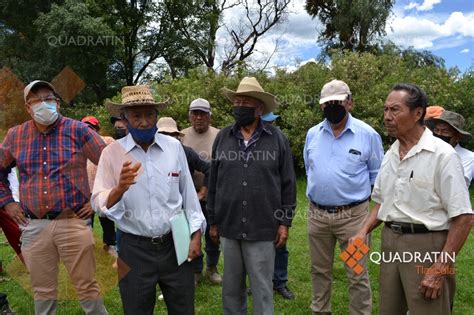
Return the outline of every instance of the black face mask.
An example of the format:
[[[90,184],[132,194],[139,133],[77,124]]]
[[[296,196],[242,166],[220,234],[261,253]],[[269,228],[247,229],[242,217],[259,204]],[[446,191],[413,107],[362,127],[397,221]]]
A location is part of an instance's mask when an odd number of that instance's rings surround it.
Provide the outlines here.
[[[434,136],[439,138],[449,144],[451,144],[451,141],[452,137],[447,136],[439,135],[435,133],[433,133]]]
[[[256,120],[255,113],[256,108],[254,107],[235,106],[233,109],[233,115],[235,119],[237,125],[242,127],[250,125]]]
[[[329,104],[325,106],[324,111],[324,116],[329,122],[333,124],[337,124],[343,120],[347,113],[345,107],[341,105],[335,104]]]
[[[115,130],[115,139],[120,139],[126,136],[126,129],[120,128],[114,128]]]

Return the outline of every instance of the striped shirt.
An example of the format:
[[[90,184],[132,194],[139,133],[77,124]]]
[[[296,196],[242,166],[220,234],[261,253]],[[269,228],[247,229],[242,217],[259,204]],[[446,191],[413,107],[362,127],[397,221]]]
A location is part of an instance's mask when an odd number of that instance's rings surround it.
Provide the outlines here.
[[[9,185],[8,176],[8,167],[12,162],[16,163],[20,179],[19,189],[21,206],[26,214],[34,217],[41,218],[46,214],[56,214],[65,209],[79,210],[91,198],[86,169],[87,158],[97,164],[105,144],[99,135],[84,123],[68,118],[60,116],[47,133],[41,133],[36,127],[32,120],[10,129],[0,148],[0,208],[14,201]]]

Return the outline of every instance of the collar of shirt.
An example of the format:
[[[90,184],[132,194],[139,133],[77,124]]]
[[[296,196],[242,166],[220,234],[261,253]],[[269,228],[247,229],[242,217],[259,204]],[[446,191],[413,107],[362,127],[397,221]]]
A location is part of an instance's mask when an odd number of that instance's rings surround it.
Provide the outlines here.
[[[122,144],[124,148],[126,153],[130,152],[133,148],[138,147],[140,147],[141,146],[137,144],[130,133],[124,138],[123,139]],[[163,147],[164,146],[160,145],[160,134],[157,132],[154,137],[154,141],[153,142],[150,146],[157,145],[163,152]]]
[[[234,124],[230,131],[231,134],[238,139],[239,143],[240,150],[244,151],[248,148],[253,144],[259,140],[263,132],[264,131],[269,134],[271,135],[271,132],[263,122],[260,118],[257,126],[252,135],[246,144],[243,136],[237,124]]]
[[[57,119],[56,120],[52,125],[52,127],[48,129],[44,132],[41,132],[36,125],[34,120],[31,120],[31,122],[33,126],[33,130],[34,130],[39,133],[46,135],[51,133],[55,130],[56,130],[59,125],[59,124],[63,122],[63,116],[59,114]]]
[[[350,132],[355,133],[355,129],[354,127],[352,115],[349,112],[348,115],[348,119],[344,128],[340,135],[340,137],[347,131],[352,131]],[[328,120],[326,118],[320,126],[320,130],[323,129],[332,135],[334,135],[333,131]]]
[[[264,131],[270,135],[272,134],[268,127],[265,125],[261,119],[259,119],[259,124],[258,122],[257,127],[253,133],[250,140],[254,138],[257,140],[261,137],[262,131]],[[240,128],[235,122],[230,130],[230,134],[235,136],[236,138],[244,140],[243,136],[240,130]]]
[[[408,158],[415,155],[423,150],[426,150],[431,152],[435,152],[435,143],[434,145],[435,138],[432,133],[430,129],[425,127],[425,129],[417,144],[411,148],[407,154],[406,154],[405,158]],[[399,156],[399,149],[400,143],[397,139],[391,147],[392,154],[395,154],[398,158]]]

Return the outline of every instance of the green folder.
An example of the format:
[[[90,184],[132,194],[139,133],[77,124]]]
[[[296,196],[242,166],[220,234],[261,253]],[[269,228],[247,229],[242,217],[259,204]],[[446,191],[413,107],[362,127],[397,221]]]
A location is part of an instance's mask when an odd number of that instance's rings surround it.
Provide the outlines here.
[[[179,213],[170,218],[170,222],[173,239],[177,260],[178,265],[180,265],[187,260],[189,251],[191,236],[189,225],[184,211],[179,211]]]

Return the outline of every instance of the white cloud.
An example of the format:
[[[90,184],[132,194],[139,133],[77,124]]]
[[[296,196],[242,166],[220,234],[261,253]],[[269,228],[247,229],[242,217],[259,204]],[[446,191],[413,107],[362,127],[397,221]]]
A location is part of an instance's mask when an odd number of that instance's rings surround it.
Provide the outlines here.
[[[469,53],[470,51],[470,49],[466,49],[468,48],[461,50],[460,53],[465,54]]]
[[[318,19],[314,19],[305,11],[305,0],[292,0],[289,6],[289,14],[286,20],[281,24],[271,29],[264,37],[260,38],[256,45],[254,52],[248,60],[258,67],[258,64],[264,64],[267,59],[272,56],[271,60],[268,64],[268,68],[277,65],[299,64],[304,57],[302,51],[305,49],[317,46],[318,31],[323,27]],[[223,19],[223,24],[228,25],[238,25],[242,23],[241,19],[243,12],[238,9],[227,11]],[[217,50],[218,60],[222,60],[224,51],[223,46],[228,38],[228,34],[223,26],[218,33],[218,52]],[[275,52],[275,47],[278,42],[277,50]]]
[[[441,0],[424,0],[423,4],[417,8],[417,10],[422,11],[427,11],[432,10],[434,5],[441,3]]]
[[[411,2],[406,6],[403,8],[406,10],[410,10],[418,7],[420,5],[417,3]]]
[[[423,0],[425,1],[421,4],[415,2],[411,2],[403,8],[406,10],[410,10],[416,8],[417,11],[429,11],[433,9],[434,5],[441,3],[441,0]]]
[[[412,46],[417,49],[425,49],[429,48],[432,50],[439,49],[435,42],[445,39],[444,46],[456,47],[455,43],[461,44],[466,42],[466,37],[474,37],[474,13],[452,12],[446,20],[439,22],[436,19],[428,18],[424,16],[404,16],[398,13],[393,20],[387,27],[388,38],[392,40],[395,44],[405,47]],[[446,41],[448,39],[453,42],[451,44]]]

